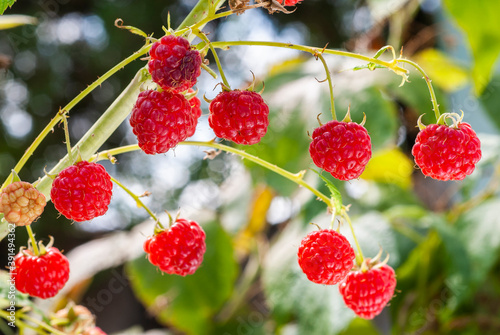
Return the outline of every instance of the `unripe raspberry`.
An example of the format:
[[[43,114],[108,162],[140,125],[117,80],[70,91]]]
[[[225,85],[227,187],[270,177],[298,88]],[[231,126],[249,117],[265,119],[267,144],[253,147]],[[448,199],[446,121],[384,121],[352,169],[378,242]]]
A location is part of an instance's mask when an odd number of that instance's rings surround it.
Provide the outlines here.
[[[11,277],[14,282],[16,287],[20,292],[29,294],[31,296],[47,299],[54,296],[62,289],[69,278],[69,263],[66,257],[60,253],[58,249],[54,247],[46,248],[46,253],[36,257],[30,250],[24,250],[18,253],[14,258],[15,264],[15,270],[11,273]]]
[[[95,318],[93,314],[85,307],[81,305],[74,305],[74,303],[70,303],[66,308],[57,311],[52,318],[51,325],[56,329],[67,334],[80,334],[82,329],[90,329],[94,328],[95,324]]]
[[[148,69],[152,76],[152,80],[158,84],[164,90],[169,90],[173,92],[182,92],[195,85],[197,78],[201,73],[201,64],[202,60],[200,54],[196,49],[192,49],[187,39],[179,36],[171,35],[163,37],[158,41],[153,44],[150,50],[150,60],[148,63]]]
[[[474,171],[475,165],[481,158],[480,141],[476,134],[469,124],[461,122],[455,127],[444,125],[433,124],[426,127],[419,132],[412,150],[413,155],[416,163],[420,168],[423,174],[437,180],[461,180]]]
[[[362,174],[371,156],[371,140],[366,129],[363,126],[353,122],[348,122],[330,121],[314,130],[309,148],[310,155],[316,165],[326,171],[331,173],[333,177],[345,181],[357,178]]]
[[[62,170],[54,180],[52,185],[51,194],[51,199],[56,209],[67,218],[78,222],[90,220],[96,217],[103,215],[107,212],[109,204],[111,200],[113,186],[111,180],[111,178],[102,165],[85,161],[81,161]]]
[[[40,192],[31,184],[27,182],[18,181],[6,186],[0,193],[0,213],[3,213],[6,221],[17,226],[24,226],[30,224],[41,215],[46,204],[45,196]]]
[[[144,244],[144,249],[148,256],[149,261],[154,265],[159,267],[161,271],[171,274],[175,274],[183,276],[189,275],[194,273],[202,263],[204,254],[206,250],[205,238],[205,234],[202,228],[194,221],[189,221],[185,219],[177,219],[171,227],[147,239]]]
[[[339,286],[339,290],[347,306],[355,312],[359,316],[366,319],[372,319],[381,312],[393,296],[396,285],[395,271],[387,264],[379,265],[365,271],[359,270],[350,272],[346,278]]]
[[[176,146],[179,142],[183,141],[194,133],[197,123],[197,118],[194,117],[191,105],[182,94],[174,93],[166,91],[160,92],[152,90],[148,90],[140,93],[138,98],[133,108],[130,123],[134,133],[137,137],[140,148],[147,154],[153,154],[164,153]]]
[[[301,242],[298,252],[298,261],[301,268],[309,280],[315,283],[328,285],[332,285],[336,284],[345,278],[349,271],[353,268],[355,255],[354,251],[347,239],[342,235],[334,230],[330,229],[322,229],[324,230],[315,231],[307,235]]]
[[[209,106],[210,113],[209,118],[209,125],[213,130],[217,137],[227,139],[239,144],[250,145],[258,143],[266,133],[269,122],[269,108],[260,95],[256,92],[248,91],[232,90],[234,91],[224,91],[218,94]]]

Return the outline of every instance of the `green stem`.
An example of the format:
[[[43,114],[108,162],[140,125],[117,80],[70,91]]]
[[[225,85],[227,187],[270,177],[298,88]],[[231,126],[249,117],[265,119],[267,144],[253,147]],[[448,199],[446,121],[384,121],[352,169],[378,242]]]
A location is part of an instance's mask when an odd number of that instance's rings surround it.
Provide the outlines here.
[[[66,335],[65,333],[58,330],[50,326],[45,323],[38,320],[30,317],[24,314],[22,314],[21,317],[23,319],[33,323],[44,329],[48,331],[52,334],[61,335]]]
[[[35,256],[39,256],[40,254],[34,234],[31,228],[31,225],[27,225],[25,226],[29,236]]]
[[[397,65],[399,60],[395,60],[388,62],[367,56],[362,55],[345,51],[318,48],[314,47],[278,42],[254,41],[223,41],[221,42],[212,42],[213,48],[226,48],[229,46],[246,46],[250,45],[259,46],[265,46],[285,48],[307,52],[313,55],[319,53],[343,56],[357,59],[383,66],[399,74],[408,72],[409,71]]]
[[[188,141],[178,143],[178,145],[200,146],[211,147],[238,155],[266,168],[308,189],[320,199],[329,207],[333,208],[333,205],[330,199],[325,195],[313,187],[303,180],[304,171],[294,174],[268,162],[260,158],[247,153],[244,151],[233,148],[228,146],[213,142]],[[90,160],[94,161],[108,159],[112,156],[123,153],[140,150],[139,145],[130,145],[116,148],[101,152],[93,156]]]
[[[73,161],[73,159],[71,151],[72,151],[70,140],[68,123],[67,120],[67,115],[64,115],[63,118],[64,129],[66,145],[69,159],[72,163]]]
[[[348,223],[356,245],[357,250],[356,257],[357,264],[360,265],[362,264],[364,260],[364,256],[362,250],[355,234],[353,226],[349,216],[345,210],[342,211],[342,216]]]
[[[229,89],[230,89],[230,86],[224,73],[217,54],[209,39],[206,36],[206,35],[199,30],[193,30],[193,33],[205,42],[209,47],[212,53],[218,69],[222,80],[225,87]]]
[[[335,111],[334,101],[333,86],[331,77],[329,69],[327,64],[324,58],[321,53],[319,53],[315,56],[320,59],[324,66],[329,86],[330,95],[331,111],[333,119],[333,120],[337,120],[336,114]]]
[[[435,114],[436,120],[439,120],[440,116],[439,106],[437,102],[436,96],[430,79],[425,72],[421,66],[414,62],[410,60],[406,59],[398,59],[398,63],[399,62],[407,63],[413,66],[423,75],[423,79],[426,81],[431,98],[431,100]]]
[[[142,202],[142,200],[129,189],[120,182],[113,177],[111,177],[111,180],[120,187],[132,197],[140,207],[144,208],[146,211],[156,223],[160,228],[164,229],[163,225],[161,223],[154,213]]]
[[[305,173],[304,171],[294,174],[277,166],[266,161],[260,158],[247,153],[247,152],[233,148],[228,146],[213,142],[189,141],[184,142],[180,142],[179,145],[202,146],[210,147],[214,148],[235,154],[247,159],[272,171],[308,189],[309,190],[325,203],[328,207],[332,207],[333,205],[328,197],[313,187],[303,180],[303,177]]]
[[[107,79],[127,65],[136,59],[147,53],[152,45],[145,45],[139,50],[116,65],[95,81],[79,94],[62,109],[63,113],[59,112],[55,116],[36,138],[30,146],[25,152],[14,168],[17,173],[21,170],[27,161],[43,140],[61,120],[64,114],[68,113],[73,107],[91,92],[100,85]],[[2,188],[11,183],[13,177],[12,172],[5,181]]]

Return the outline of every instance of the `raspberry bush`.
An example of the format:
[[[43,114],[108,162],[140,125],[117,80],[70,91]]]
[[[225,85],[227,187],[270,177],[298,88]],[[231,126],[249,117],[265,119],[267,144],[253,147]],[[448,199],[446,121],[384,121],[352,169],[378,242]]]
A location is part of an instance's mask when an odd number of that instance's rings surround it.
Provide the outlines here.
[[[473,299],[499,296],[487,291],[499,284],[495,275],[500,236],[497,215],[486,215],[498,209],[497,179],[500,156],[492,138],[483,139],[472,112],[448,103],[445,95],[454,88],[429,64],[449,65],[446,57],[433,47],[429,54],[413,54],[417,42],[408,41],[410,52],[388,45],[369,52],[359,44],[374,46],[381,43],[353,38],[353,52],[324,45],[311,46],[286,40],[243,38],[237,34],[250,13],[292,17],[312,5],[304,1],[200,1],[184,19],[177,11],[157,13],[151,8],[144,26],[117,18],[114,24],[125,38],[134,35],[135,51],[91,82],[81,82],[83,89],[61,107],[20,155],[2,184],[0,196],[1,237],[8,244],[7,271],[2,271],[0,291],[8,293],[0,315],[7,325],[14,316],[20,329],[31,329],[40,334],[102,334],[126,330],[112,327],[106,310],[122,315],[122,311],[148,311],[120,321],[141,323],[136,329],[165,327],[169,332],[192,334],[272,334],[282,332],[321,334],[379,333],[375,325],[389,327],[393,333],[472,333],[462,320],[475,320]],[[283,50],[306,56],[278,64],[261,74],[243,61],[246,50],[259,47],[269,50],[267,57],[279,57],[271,50]],[[87,97],[104,101],[106,87],[117,87],[121,75],[129,84],[102,109],[86,102]],[[84,132],[81,111],[99,109],[98,115]],[[26,164],[32,155],[39,165],[35,176]],[[28,73],[25,60],[15,64],[17,71]],[[63,74],[66,62],[51,61]],[[61,23],[59,40],[69,41]],[[485,321],[498,334],[494,317]],[[154,32],[148,22],[165,25]],[[260,57],[252,61],[257,69],[264,61]],[[5,95],[16,95],[13,83]],[[339,119],[338,110],[347,110],[346,116]],[[100,281],[111,273],[113,277],[105,284]],[[53,138],[58,141],[50,146],[42,146]],[[167,213],[179,210],[176,220]],[[90,30],[82,30],[81,36],[91,36]],[[489,313],[494,304],[484,304]],[[451,12],[458,9],[446,3]]]

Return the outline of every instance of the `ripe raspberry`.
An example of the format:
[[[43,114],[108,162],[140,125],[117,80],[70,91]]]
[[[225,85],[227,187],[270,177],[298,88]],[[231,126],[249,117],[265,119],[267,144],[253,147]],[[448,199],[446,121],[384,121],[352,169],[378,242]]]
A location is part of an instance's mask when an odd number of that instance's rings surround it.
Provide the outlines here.
[[[285,0],[283,4],[285,6],[294,6],[299,2],[302,0]]]
[[[201,101],[196,96],[192,96],[188,101],[191,107],[191,112],[195,119],[195,126],[190,128],[189,127],[188,136],[186,137],[190,137],[194,135],[196,128],[197,121],[201,116],[202,112],[201,107]],[[193,89],[188,89],[187,94],[191,94],[195,92]]]
[[[39,217],[42,213],[46,204],[45,196],[40,192],[31,184],[27,182],[18,181],[6,186],[0,193],[0,213],[3,213],[6,221],[19,226],[23,226],[31,224],[35,219]]]
[[[339,290],[347,306],[355,312],[359,316],[366,319],[373,319],[376,315],[380,314],[383,309],[393,296],[396,285],[395,271],[390,266],[383,264],[384,265],[374,267],[365,271],[359,270],[350,272],[346,278],[339,286]]]
[[[20,292],[29,294],[31,296],[37,297],[45,299],[55,296],[63,287],[69,278],[69,263],[66,257],[55,247],[49,247],[43,255],[36,256],[29,250],[24,250],[18,253],[14,259],[16,269],[11,273],[11,277],[14,282],[16,287]]]
[[[331,229],[325,229],[323,230],[315,231],[307,235],[301,242],[298,252],[298,261],[301,268],[309,280],[315,283],[328,285],[332,285],[336,284],[345,278],[348,273],[353,267],[353,261],[355,257],[354,251],[347,239],[342,235]]]
[[[101,328],[97,327],[93,327],[88,329],[87,329],[81,334],[84,335],[107,335]]]
[[[66,168],[60,172],[53,182],[51,192],[51,199],[56,209],[67,218],[79,222],[93,219],[106,213],[111,199],[113,186],[109,175],[102,165],[85,161],[81,161],[74,165]]]
[[[153,44],[150,50],[150,60],[148,63],[148,69],[151,74],[153,81],[160,85],[163,90],[169,90],[175,92],[182,92],[195,85],[197,78],[201,73],[201,64],[202,60],[200,54],[196,49],[192,49],[189,43],[185,38],[179,36],[169,35],[163,37],[158,41]]]
[[[249,91],[234,90],[232,91],[224,91],[218,94],[209,106],[210,113],[209,118],[209,125],[214,131],[216,136],[227,139],[239,144],[250,145],[258,143],[266,133],[269,122],[269,109],[259,93]]]
[[[144,244],[144,249],[148,256],[149,261],[154,265],[159,267],[161,271],[171,274],[177,274],[183,276],[189,275],[194,273],[202,263],[204,254],[206,250],[205,238],[205,234],[203,230],[196,222],[183,219],[177,219],[173,225],[168,229],[148,238]]]
[[[332,174],[337,179],[346,181],[358,178],[364,170],[366,165],[371,157],[371,140],[366,129],[363,126],[353,122],[348,122],[330,121],[314,130],[309,148],[310,155],[317,166]]]
[[[444,125],[433,124],[420,131],[413,146],[412,153],[415,158],[415,162],[421,169],[423,174],[437,180],[461,180],[474,171],[475,165],[481,158],[480,142],[476,134],[468,123],[458,123],[457,128]]]
[[[193,115],[192,108],[190,104],[183,95],[166,91],[160,92],[152,90],[148,90],[140,93],[132,111],[130,122],[134,133],[137,137],[140,148],[147,154],[165,153],[170,149],[193,134],[196,128],[197,120]]]

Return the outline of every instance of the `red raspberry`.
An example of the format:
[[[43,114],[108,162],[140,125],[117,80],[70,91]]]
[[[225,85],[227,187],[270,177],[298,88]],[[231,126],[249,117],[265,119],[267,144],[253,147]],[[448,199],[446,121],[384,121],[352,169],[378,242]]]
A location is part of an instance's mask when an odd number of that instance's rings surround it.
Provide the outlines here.
[[[159,267],[161,271],[171,274],[177,274],[183,276],[189,275],[194,273],[202,263],[204,254],[206,250],[205,238],[205,234],[203,230],[196,222],[183,219],[177,219],[173,225],[168,229],[148,238],[144,244],[144,249],[148,256],[149,261],[154,265]]]
[[[0,213],[3,213],[6,221],[19,226],[23,226],[31,224],[35,219],[39,217],[42,213],[46,204],[45,196],[40,192],[31,184],[27,182],[18,181],[6,186],[0,193]]]
[[[58,176],[54,179],[50,195],[53,203],[56,209],[67,218],[78,222],[90,220],[96,217],[103,215],[107,212],[109,204],[111,200],[113,186],[109,175],[102,165],[85,161],[81,161],[74,165],[66,168],[60,172]]]
[[[214,131],[216,136],[227,139],[239,144],[251,145],[259,142],[266,133],[269,122],[269,109],[259,93],[249,91],[234,90],[232,91],[224,91],[218,94],[209,106],[210,113],[209,118],[209,125]]]
[[[201,64],[202,60],[200,54],[196,49],[192,49],[188,40],[179,36],[169,35],[163,37],[158,41],[153,44],[150,50],[150,60],[148,63],[148,69],[151,74],[153,81],[160,85],[163,90],[169,90],[175,92],[182,92],[195,85],[197,78],[201,73]]]
[[[432,124],[419,132],[412,150],[413,155],[416,163],[421,169],[423,174],[437,180],[461,180],[474,171],[475,165],[481,158],[480,141],[474,131],[468,123],[458,123],[458,128],[452,127],[445,125]]]
[[[332,174],[337,179],[346,181],[358,178],[364,170],[366,165],[371,157],[371,140],[366,129],[363,126],[353,122],[348,122],[330,121],[314,130],[309,148],[310,155],[317,166]]]
[[[20,292],[29,294],[31,296],[37,297],[45,299],[55,296],[63,287],[69,278],[69,262],[65,256],[55,247],[49,247],[43,255],[36,256],[29,250],[24,250],[18,253],[14,259],[16,269],[11,273],[11,277],[14,282],[16,287]]]
[[[328,285],[332,285],[336,284],[345,278],[348,273],[353,267],[353,261],[355,257],[354,251],[347,239],[342,235],[331,229],[325,229],[323,230],[315,231],[307,235],[301,242],[298,252],[298,261],[301,268],[309,280],[315,283]]]
[[[164,153],[193,134],[196,128],[197,120],[193,115],[192,108],[190,104],[183,95],[166,91],[160,92],[152,90],[148,90],[140,93],[132,111],[130,122],[134,133],[137,137],[139,146],[145,153],[150,154]]]
[[[395,271],[390,266],[383,264],[384,265],[374,267],[365,271],[359,270],[350,272],[346,278],[339,286],[339,290],[347,306],[355,312],[359,316],[366,319],[373,319],[376,315],[380,314],[383,309],[393,296],[396,285]]]
[[[299,2],[302,0],[285,0],[283,4],[285,6],[294,6]]]
[[[188,136],[186,137],[190,137],[194,135],[196,128],[197,121],[201,116],[202,112],[201,107],[201,101],[196,96],[192,96],[188,101],[191,107],[191,112],[195,119],[195,126],[190,128],[189,129]],[[189,94],[196,92],[192,89],[190,89],[186,92]]]
[[[85,330],[82,334],[83,335],[107,335],[101,328],[97,327],[93,327]]]

